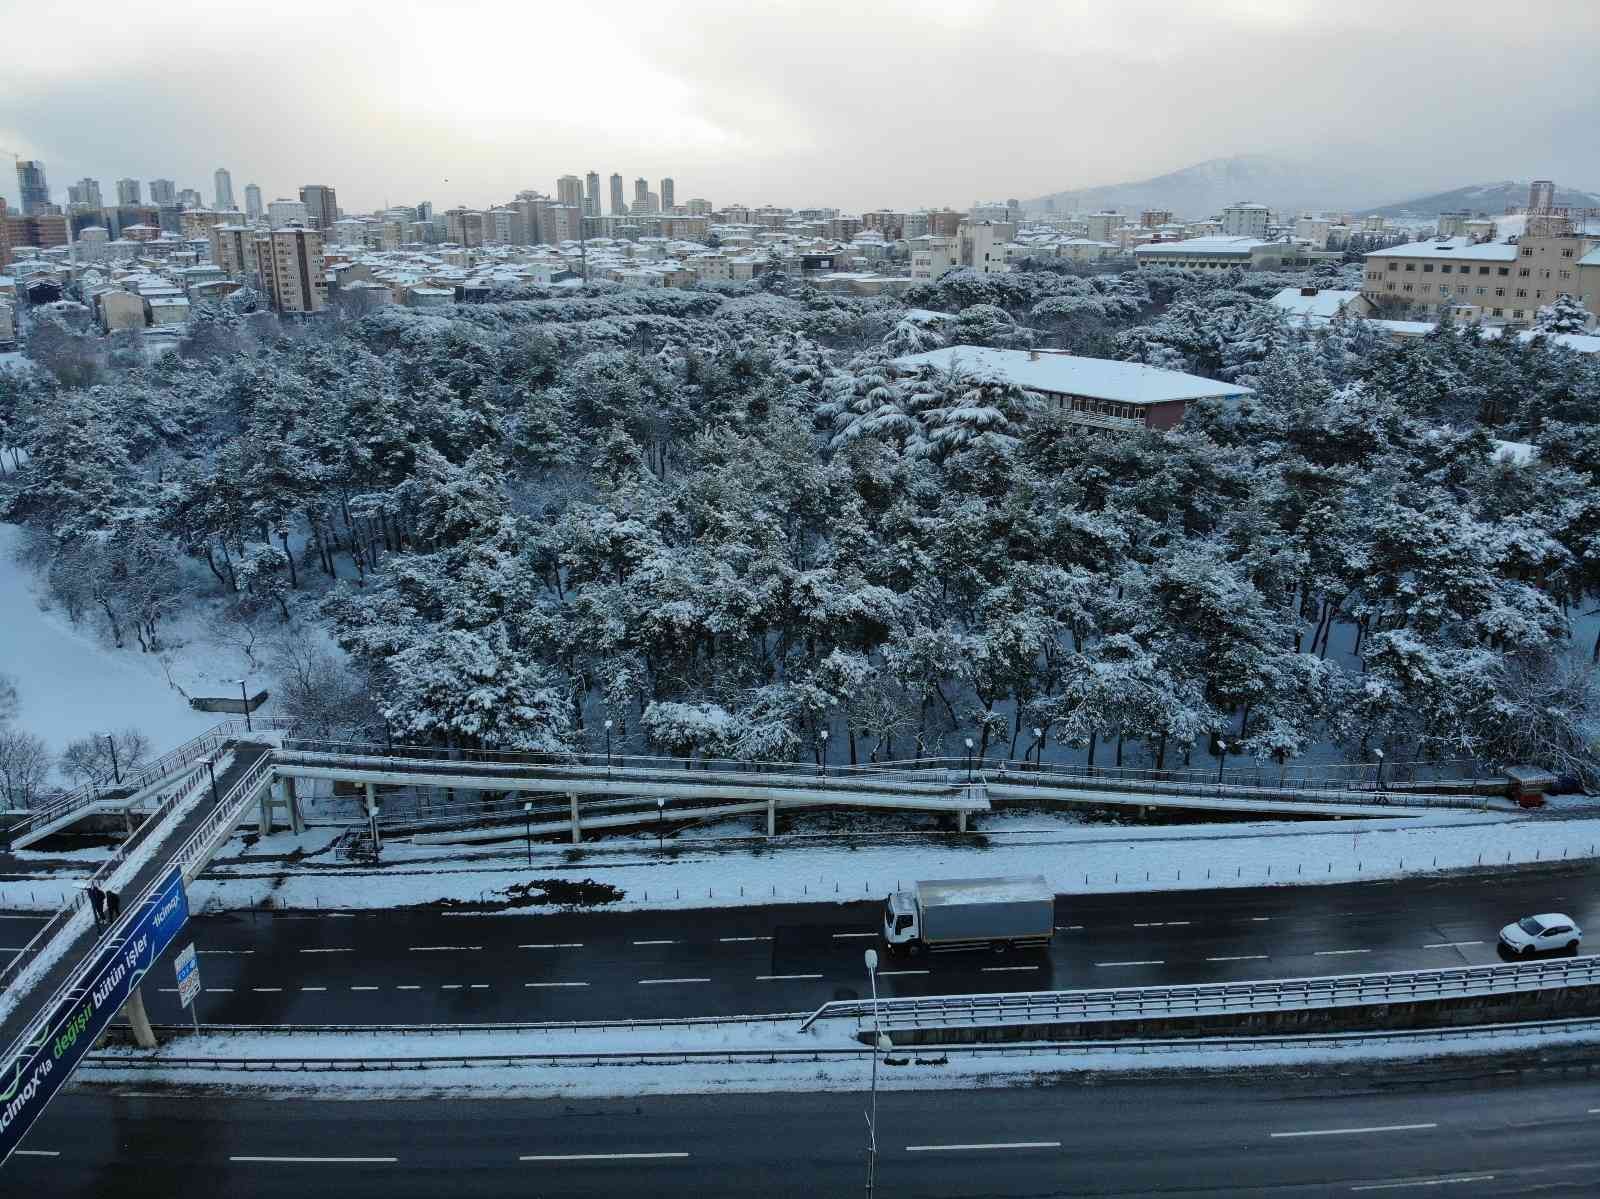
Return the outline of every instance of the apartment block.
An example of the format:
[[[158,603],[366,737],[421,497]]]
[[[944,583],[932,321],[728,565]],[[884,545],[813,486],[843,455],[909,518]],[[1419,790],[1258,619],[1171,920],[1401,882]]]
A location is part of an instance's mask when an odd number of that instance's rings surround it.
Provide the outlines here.
[[[258,234],[255,241],[255,252],[265,293],[271,307],[279,313],[313,313],[321,310],[325,305],[323,241],[319,231],[301,228],[284,228]]]

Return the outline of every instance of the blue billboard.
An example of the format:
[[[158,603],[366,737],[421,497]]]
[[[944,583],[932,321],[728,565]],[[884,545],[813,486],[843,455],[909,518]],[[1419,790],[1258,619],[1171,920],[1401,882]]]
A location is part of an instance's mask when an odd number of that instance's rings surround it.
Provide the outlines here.
[[[82,985],[61,1001],[37,1034],[0,1072],[0,1164],[7,1160],[48,1104],[160,956],[181,931],[189,915],[181,870],[175,869],[137,911],[124,936],[99,947]]]

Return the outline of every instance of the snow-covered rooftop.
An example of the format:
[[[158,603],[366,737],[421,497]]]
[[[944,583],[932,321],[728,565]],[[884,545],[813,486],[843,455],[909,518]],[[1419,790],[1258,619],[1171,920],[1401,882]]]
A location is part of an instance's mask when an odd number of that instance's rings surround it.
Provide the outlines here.
[[[1239,254],[1247,257],[1252,250],[1269,243],[1255,238],[1239,236],[1212,235],[1171,242],[1153,243],[1135,247],[1134,255],[1148,255]]]
[[[1252,393],[1249,388],[1140,364],[1068,355],[1051,351],[1008,350],[958,345],[894,359],[892,365],[904,370],[932,367],[944,370],[954,367],[968,373],[991,372],[1028,390],[1142,405],[1216,397],[1236,397]]]
[[[1412,242],[1369,252],[1365,257],[1396,258],[1428,258],[1445,257],[1486,262],[1512,262],[1518,257],[1518,246],[1500,242],[1475,243],[1468,237],[1432,238],[1422,242]]]
[[[1290,316],[1308,319],[1331,319],[1343,310],[1345,306],[1360,297],[1360,291],[1329,289],[1316,290],[1312,295],[1303,295],[1303,289],[1290,287],[1283,289],[1274,295],[1269,302]]]

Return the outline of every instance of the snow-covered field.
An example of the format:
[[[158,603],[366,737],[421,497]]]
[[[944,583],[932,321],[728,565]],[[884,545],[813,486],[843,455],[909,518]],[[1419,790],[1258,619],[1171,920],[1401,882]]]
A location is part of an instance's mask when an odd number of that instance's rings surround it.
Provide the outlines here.
[[[849,1045],[845,1028],[800,1034],[794,1021],[619,1031],[614,1029],[555,1033],[491,1032],[441,1035],[204,1035],[179,1037],[156,1051],[155,1058],[365,1058],[362,1071],[296,1073],[119,1065],[125,1059],[149,1060],[142,1050],[115,1050],[98,1053],[78,1076],[79,1085],[156,1085],[248,1091],[262,1095],[360,1099],[465,1093],[478,1097],[605,1097],[688,1093],[852,1090],[864,1087],[871,1064],[865,1056],[729,1060],[567,1064],[531,1062],[420,1066],[404,1059],[418,1056],[767,1050],[787,1055]],[[893,1090],[1040,1084],[1065,1074],[1309,1067],[1322,1069],[1407,1058],[1534,1052],[1593,1043],[1594,1029],[1510,1032],[1492,1037],[1411,1036],[1363,1043],[1282,1045],[1242,1050],[1206,1046],[1036,1049],[1018,1046],[967,1053],[931,1049],[894,1051],[878,1070],[878,1086]]]

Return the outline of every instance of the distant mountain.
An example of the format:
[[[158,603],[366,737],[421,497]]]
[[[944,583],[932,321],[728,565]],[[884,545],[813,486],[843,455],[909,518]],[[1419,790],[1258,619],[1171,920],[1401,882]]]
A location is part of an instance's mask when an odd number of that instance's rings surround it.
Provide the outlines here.
[[[1141,181],[1064,191],[1026,202],[1028,210],[1038,214],[1053,200],[1056,212],[1089,211],[1108,208],[1135,214],[1145,208],[1169,209],[1178,216],[1198,219],[1217,214],[1227,205],[1240,201],[1263,203],[1280,210],[1346,208],[1373,202],[1377,189],[1357,179],[1310,164],[1266,155],[1242,155],[1215,159],[1157,177]]]
[[[1476,184],[1368,210],[1367,214],[1398,218],[1408,217],[1435,218],[1442,212],[1466,211],[1494,216],[1502,215],[1509,206],[1526,206],[1529,196],[1529,181],[1507,181]],[[1556,199],[1557,206],[1600,207],[1600,195],[1579,189],[1557,188]]]

